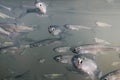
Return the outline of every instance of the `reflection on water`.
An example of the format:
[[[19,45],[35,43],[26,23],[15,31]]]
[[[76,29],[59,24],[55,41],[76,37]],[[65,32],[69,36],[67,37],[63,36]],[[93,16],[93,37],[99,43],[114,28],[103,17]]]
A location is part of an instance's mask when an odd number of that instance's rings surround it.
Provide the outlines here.
[[[62,54],[74,54],[72,53],[61,53],[55,52],[54,53],[53,48],[61,46],[77,46],[86,44],[90,44],[94,43],[94,39],[95,37],[103,39],[111,43],[112,46],[120,46],[120,37],[119,39],[120,30],[119,25],[120,17],[119,13],[120,13],[119,9],[120,5],[120,1],[118,0],[41,0],[47,4],[47,11],[46,16],[41,16],[35,13],[28,14],[21,18],[22,19],[17,19],[18,23],[18,24],[31,25],[36,25],[40,27],[35,31],[26,34],[22,39],[30,39],[30,43],[41,40],[52,38],[55,37],[48,33],[48,27],[51,25],[55,25],[62,26],[66,24],[79,25],[87,26],[88,27],[92,27],[92,30],[86,30],[76,31],[68,30],[68,33],[72,34],[70,35],[66,35],[64,40],[62,44],[53,44],[46,46],[34,48],[27,48],[22,55],[9,53],[5,54],[0,54],[0,79],[6,78],[5,80],[15,80],[46,80],[67,80],[65,79],[72,80],[80,80],[78,79],[85,80],[90,80],[90,78],[85,76],[84,74],[79,73],[71,72],[66,69],[67,67],[72,69],[72,66],[67,64],[60,64],[54,61],[53,58],[54,56]],[[113,51],[108,52],[110,53],[104,54],[99,54],[99,52],[96,56],[96,62],[99,67],[103,73],[103,75],[108,72],[112,71],[116,69],[119,69],[120,65],[112,66],[112,63],[117,61],[118,62],[120,61],[118,53]],[[4,5],[9,6],[13,9],[14,9],[15,14],[12,13],[4,9],[0,8],[0,12],[2,12],[10,16],[15,17],[20,15],[24,9],[20,8],[21,4],[29,7],[30,6],[34,6],[34,0],[16,0],[18,1],[10,0],[1,0],[0,3]],[[104,22],[109,24],[113,26],[109,28],[96,28],[96,24],[97,20],[99,22]],[[15,23],[15,19],[4,19],[0,18],[0,22],[3,23],[5,22],[10,23]],[[54,78],[47,78],[46,79],[45,74],[51,74],[56,77]],[[1,43],[5,41],[10,41],[7,39],[2,37],[4,37],[5,36],[1,36]],[[27,41],[23,40],[20,42],[23,44],[29,43]],[[27,73],[25,72],[30,71]],[[52,75],[47,75],[50,76]],[[17,78],[15,77],[18,76]]]

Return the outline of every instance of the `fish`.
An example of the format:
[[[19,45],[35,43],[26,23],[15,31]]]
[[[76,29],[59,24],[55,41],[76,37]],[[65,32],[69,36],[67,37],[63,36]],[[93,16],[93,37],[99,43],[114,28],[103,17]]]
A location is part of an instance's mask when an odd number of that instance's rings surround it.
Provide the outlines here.
[[[57,62],[65,64],[72,64],[72,59],[74,55],[58,55],[52,58]]]
[[[30,72],[31,71],[26,71],[26,72],[18,74],[11,75],[5,77],[0,80],[13,80],[17,79],[22,78]],[[13,74],[15,72],[11,73]]]
[[[12,8],[8,7],[4,5],[0,4],[0,7],[9,11],[12,11]]]
[[[22,6],[22,9],[26,10],[21,14],[20,14],[18,18],[21,18],[25,16],[26,14],[31,13],[37,13],[38,15],[42,15],[42,16],[46,14],[47,10],[47,7],[45,3],[37,0],[35,0],[34,5],[34,7],[27,8],[24,6]]]
[[[107,45],[111,44],[111,43],[105,40],[97,38],[96,36],[94,39],[96,43],[101,44]]]
[[[40,47],[43,46],[47,46],[51,44],[55,44],[62,43],[61,38],[49,38],[51,39],[46,39],[38,41],[28,44],[30,48]]]
[[[15,32],[22,33],[20,32],[25,32],[34,31],[35,29],[35,27],[30,27],[23,25],[19,25],[12,23],[14,24],[8,23],[0,23],[0,27],[7,31],[12,33]]]
[[[15,45],[12,45],[8,46],[4,46],[0,47],[0,50],[1,54],[11,53],[12,54],[17,54],[22,55],[24,51],[26,48],[22,47],[19,47]]]
[[[97,44],[87,44],[89,45],[84,45],[77,47],[75,47],[72,51],[73,53],[82,54],[91,54],[96,55],[98,53],[102,54],[107,51],[114,51],[118,52],[120,49],[120,48],[116,46],[114,47],[113,45],[113,47],[105,45]]]
[[[53,35],[55,36],[60,35],[64,32],[64,29],[61,29],[63,28],[57,25],[50,25],[48,28],[48,32]]]
[[[5,35],[9,36],[11,33],[7,31],[0,27],[0,33]]]
[[[61,53],[69,52],[71,47],[57,47],[53,49],[53,51]]]
[[[79,70],[81,70],[89,75],[92,80],[95,80],[100,78],[102,74],[101,70],[100,70],[94,60],[91,59],[85,56],[81,55],[76,55],[72,58],[73,66]]]
[[[0,13],[0,17],[4,19],[15,19],[15,17],[12,17],[8,15],[1,12]]]
[[[46,14],[47,8],[47,7],[44,2],[42,2],[39,0],[35,0],[35,3],[34,4],[37,9],[39,9],[42,14]]]
[[[116,61],[111,64],[111,65],[115,67],[116,66],[120,65],[120,62],[118,61]]]
[[[80,25],[73,25],[65,24],[64,26],[66,29],[78,31],[83,30],[91,30],[93,28],[89,27],[88,27]]]
[[[112,71],[101,77],[100,80],[120,80],[120,69],[119,69]]]
[[[103,26],[103,28],[106,27],[112,27],[112,25],[102,22],[96,22],[96,24],[97,26],[102,28]]]
[[[2,45],[7,46],[14,45],[14,42],[8,41],[6,41],[2,43],[4,44]]]
[[[21,74],[18,74],[14,76],[14,79],[17,79],[22,77],[29,73],[31,71],[27,71]]]
[[[43,77],[50,79],[54,79],[65,76],[65,74],[57,73],[54,73],[50,74],[44,74]]]

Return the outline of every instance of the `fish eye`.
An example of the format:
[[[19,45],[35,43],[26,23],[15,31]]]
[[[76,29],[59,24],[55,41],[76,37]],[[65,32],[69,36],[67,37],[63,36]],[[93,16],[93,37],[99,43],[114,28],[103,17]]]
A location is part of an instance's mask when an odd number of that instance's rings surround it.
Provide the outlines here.
[[[39,5],[42,6],[42,4]]]
[[[106,77],[104,80],[108,80]]]
[[[54,29],[56,28],[51,28],[52,31],[56,30]]]
[[[62,59],[59,57],[57,57],[56,60],[59,61]]]
[[[78,62],[82,64],[83,63],[83,59],[78,58]]]

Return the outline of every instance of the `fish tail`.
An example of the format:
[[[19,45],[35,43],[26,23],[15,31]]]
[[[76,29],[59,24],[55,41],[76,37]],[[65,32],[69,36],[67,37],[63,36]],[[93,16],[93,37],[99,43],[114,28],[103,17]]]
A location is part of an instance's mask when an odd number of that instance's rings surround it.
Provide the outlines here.
[[[117,51],[120,51],[120,47],[116,47],[115,50],[115,51],[119,52]]]

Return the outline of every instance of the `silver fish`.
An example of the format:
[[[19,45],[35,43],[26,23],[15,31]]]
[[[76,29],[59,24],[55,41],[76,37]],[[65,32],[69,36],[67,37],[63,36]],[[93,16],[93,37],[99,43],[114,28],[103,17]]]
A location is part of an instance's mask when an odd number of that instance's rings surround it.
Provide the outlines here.
[[[13,54],[17,54],[22,55],[24,51],[26,48],[27,47],[20,47],[15,45],[12,45],[8,46],[4,46],[0,47],[0,52],[3,54],[9,53]]]
[[[17,74],[16,75],[13,71],[12,75],[7,76],[1,79],[2,80],[15,80],[20,78],[24,79],[22,78],[25,77],[26,74],[27,76],[30,71],[25,71],[27,72]],[[14,76],[13,74],[14,73]]]
[[[0,27],[0,33],[5,35],[9,36],[11,33],[7,31]]]
[[[55,79],[60,77],[64,77],[65,75],[66,74],[56,73],[52,73],[50,74],[44,74],[43,76],[46,78],[51,79]]]
[[[58,55],[53,58],[53,59],[58,62],[66,64],[72,64],[72,61],[73,55]]]
[[[47,7],[44,2],[38,1],[40,0],[35,0],[33,9],[32,7],[27,8],[24,6],[22,6],[22,9],[26,9],[24,10],[26,11],[21,14],[20,15],[18,18],[21,18],[25,16],[26,14],[31,13],[37,13],[38,15],[42,15],[42,16],[46,14],[47,10]]]
[[[107,74],[100,78],[102,79],[99,80],[120,80],[120,69],[113,71]]]
[[[57,47],[53,49],[55,52],[63,53],[68,52],[69,52],[71,47]]]
[[[99,44],[88,44],[90,45],[85,45],[77,47],[73,49],[73,53],[82,54],[91,54],[96,55],[97,53],[101,53],[102,54],[106,51],[117,51],[117,53],[120,49],[119,47],[112,47]]]
[[[44,74],[44,77],[50,79],[54,79],[65,76],[65,74],[55,73],[51,73],[53,74]]]
[[[95,37],[94,39],[96,43],[101,44],[107,45],[111,44],[111,43],[105,40]]]
[[[33,31],[36,30],[32,27],[30,27],[23,25],[19,25],[6,23],[0,23],[0,27],[9,32],[26,32]]]
[[[78,31],[83,30],[89,30],[93,28],[89,27],[88,27],[80,25],[71,25],[67,24],[63,26],[67,29]]]
[[[30,48],[39,47],[43,46],[47,46],[51,44],[57,44],[62,42],[61,39],[62,38],[53,38],[49,39],[46,39],[34,42],[30,44],[29,45]]]
[[[92,80],[94,80],[100,77],[101,76],[101,72],[98,67],[96,63],[95,64],[95,60],[94,62],[93,60],[82,55],[77,55],[73,57],[73,63],[74,67],[78,69],[79,70],[81,70],[86,73],[90,76]]]
[[[112,27],[112,25],[102,22],[96,22],[96,24],[97,26],[102,28],[103,26],[103,28],[106,27]]]
[[[65,31],[62,29],[62,27],[55,25],[50,25],[48,28],[48,32],[53,35],[55,36],[60,35]]]
[[[7,18],[14,19],[16,18],[14,17],[12,17],[8,15],[1,12],[0,13],[0,17],[4,19],[9,19]]]
[[[12,11],[12,9],[11,8],[4,5],[0,4],[0,7],[8,10],[8,11]]]

